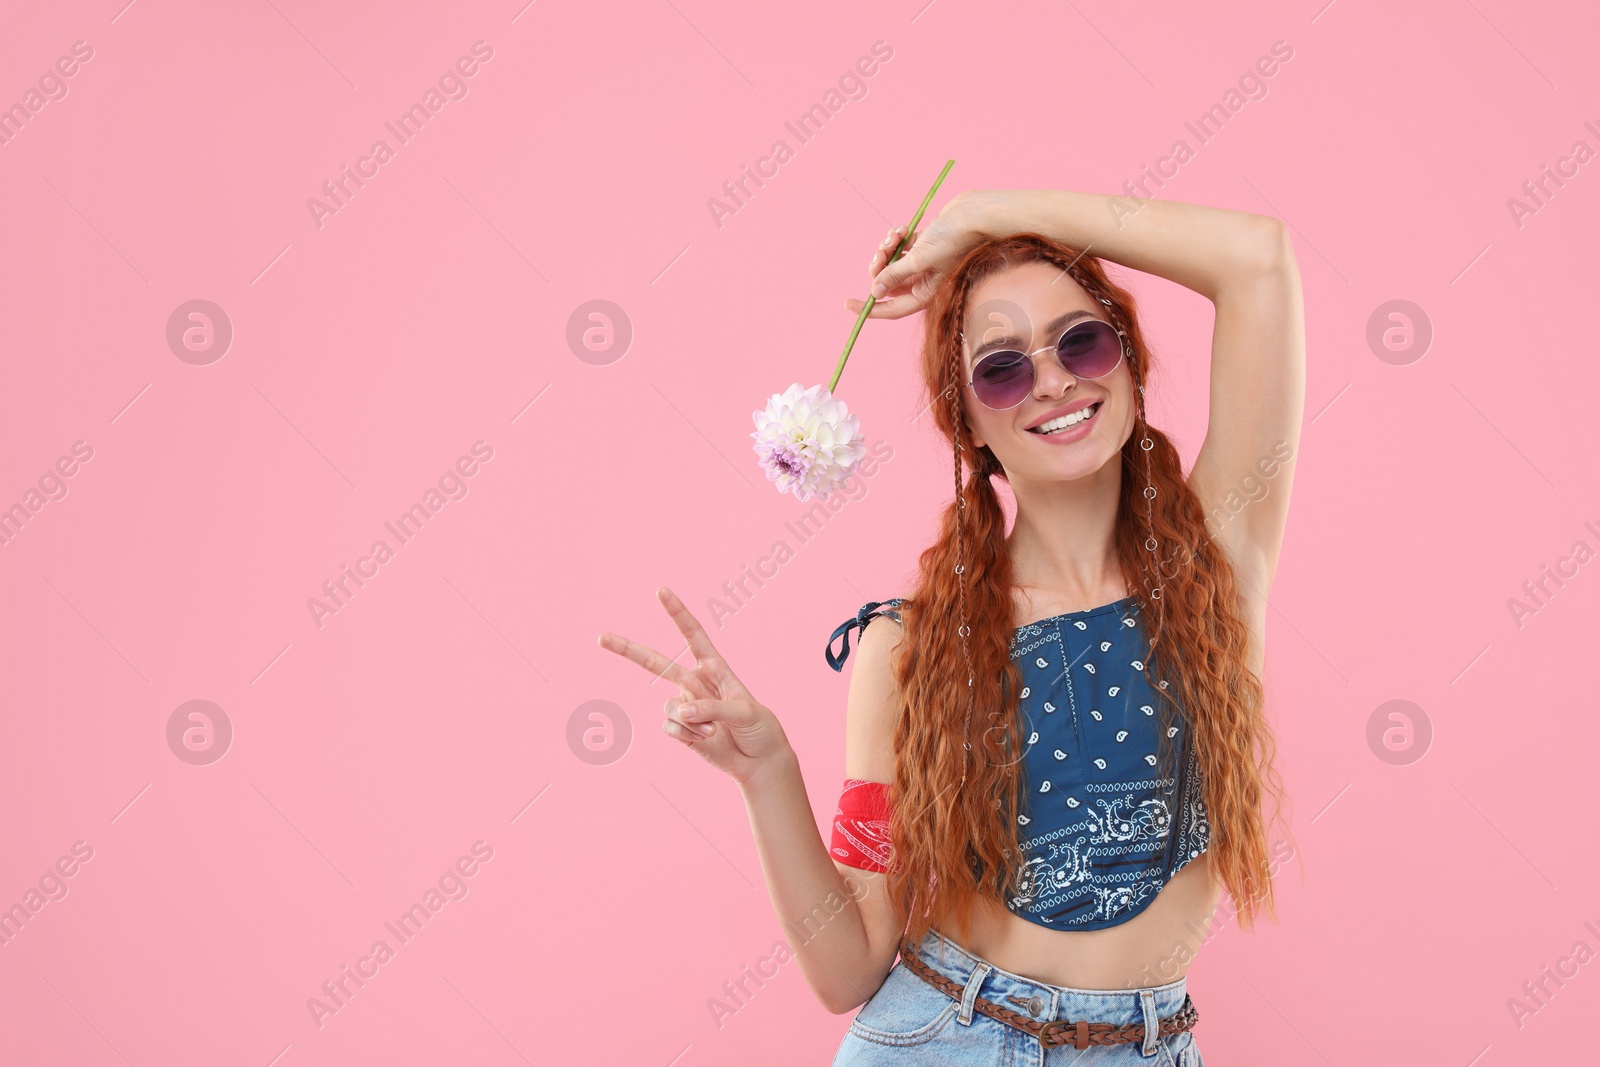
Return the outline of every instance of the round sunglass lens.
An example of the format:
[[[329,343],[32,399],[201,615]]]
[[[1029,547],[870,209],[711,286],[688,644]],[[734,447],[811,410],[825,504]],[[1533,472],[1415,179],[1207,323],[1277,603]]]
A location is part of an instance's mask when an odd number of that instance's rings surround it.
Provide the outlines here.
[[[994,409],[1003,409],[1015,406],[1025,397],[1032,384],[1032,365],[1030,360],[1016,352],[1003,352],[984,357],[978,365],[973,381],[974,391],[982,403]]]
[[[1092,320],[1073,327],[1060,339],[1059,352],[1063,366],[1076,377],[1094,379],[1105,375],[1115,368],[1122,354],[1120,338],[1113,326],[1101,320]]]

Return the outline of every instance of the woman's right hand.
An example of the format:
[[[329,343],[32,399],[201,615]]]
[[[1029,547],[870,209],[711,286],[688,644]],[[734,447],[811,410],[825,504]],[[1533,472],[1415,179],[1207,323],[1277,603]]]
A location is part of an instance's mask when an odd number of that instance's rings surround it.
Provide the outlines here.
[[[753,697],[716,650],[702,626],[676,595],[664,586],[656,594],[686,640],[697,661],[693,668],[685,668],[657,651],[610,632],[600,634],[597,643],[679,686],[680,692],[666,701],[664,731],[743,784],[764,766],[790,753],[789,742],[775,715]]]
[[[894,227],[869,262],[869,276],[876,287],[881,282],[885,294],[875,299],[869,318],[900,318],[926,307],[940,279],[972,248],[988,235],[993,210],[1003,193],[969,190],[958,194],[945,205],[931,225],[912,234],[901,254],[891,264],[889,256],[907,228],[904,224]],[[848,297],[844,305],[851,312],[858,315],[865,301]]]

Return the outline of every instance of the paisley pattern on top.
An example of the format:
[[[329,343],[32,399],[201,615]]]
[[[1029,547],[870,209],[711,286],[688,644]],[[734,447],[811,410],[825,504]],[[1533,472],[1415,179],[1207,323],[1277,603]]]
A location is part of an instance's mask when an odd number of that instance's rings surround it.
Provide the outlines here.
[[[1020,725],[1025,744],[1019,770],[1023,791],[1018,820],[1021,855],[1008,908],[1021,917],[1050,928],[1084,930],[1116,926],[1143,911],[1172,877],[1209,847],[1209,828],[1200,773],[1183,708],[1173,717],[1143,674],[1150,646],[1138,597],[1130,596],[1101,607],[1056,615],[1016,628],[1010,640],[1010,656],[1021,672]],[[839,671],[849,650],[848,630],[884,613],[898,619],[896,600],[870,603],[833,632],[828,653],[829,664]],[[830,645],[843,635],[844,651],[836,657]],[[1163,733],[1170,741],[1164,761],[1160,745]],[[1164,677],[1157,684],[1172,693]]]

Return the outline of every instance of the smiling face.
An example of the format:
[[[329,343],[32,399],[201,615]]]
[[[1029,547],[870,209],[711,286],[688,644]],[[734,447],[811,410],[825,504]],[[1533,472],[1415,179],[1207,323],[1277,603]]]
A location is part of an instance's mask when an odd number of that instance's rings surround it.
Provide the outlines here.
[[[978,400],[972,387],[962,388],[967,418],[976,446],[988,445],[1005,469],[1010,482],[1075,480],[1095,472],[1116,457],[1134,429],[1136,389],[1126,354],[1111,373],[1096,379],[1079,379],[1066,371],[1053,349],[1066,330],[1088,318],[1110,322],[1107,308],[1089,295],[1070,275],[1049,262],[1033,261],[985,277],[969,292],[964,328],[962,382],[970,381],[975,364],[988,353],[1003,349],[1034,353],[1034,384],[1021,404],[1008,410],[993,410]],[[1037,428],[1057,428],[1064,414],[1069,424],[1053,434],[1040,434]],[[1083,408],[1093,412],[1082,420]]]

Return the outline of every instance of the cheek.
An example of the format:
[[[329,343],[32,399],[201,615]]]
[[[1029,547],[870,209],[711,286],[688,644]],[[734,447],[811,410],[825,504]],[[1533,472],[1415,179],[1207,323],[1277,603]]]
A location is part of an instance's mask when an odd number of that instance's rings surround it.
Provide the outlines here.
[[[969,426],[978,439],[986,443],[991,443],[999,439],[1008,432],[1010,425],[1009,412],[995,412],[985,407],[980,403],[968,402],[966,409],[966,415]]]
[[[1125,360],[1115,374],[1114,398],[1129,410],[1134,412],[1137,408],[1138,391]]]
[[[1124,400],[1118,404],[1115,423],[1108,423],[1108,428],[1117,442],[1119,448],[1132,438],[1138,436],[1139,428],[1136,404],[1130,400]]]

